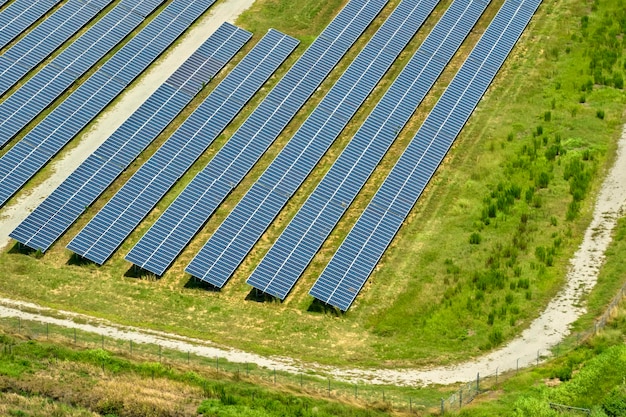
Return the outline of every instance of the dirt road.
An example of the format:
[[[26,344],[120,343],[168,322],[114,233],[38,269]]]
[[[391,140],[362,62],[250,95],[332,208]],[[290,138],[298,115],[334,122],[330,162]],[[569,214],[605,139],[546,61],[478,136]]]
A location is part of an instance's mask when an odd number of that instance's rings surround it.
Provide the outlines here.
[[[624,128],[615,163],[604,182],[596,203],[592,221],[585,234],[582,244],[572,259],[565,287],[549,304],[543,313],[518,337],[505,346],[481,358],[451,366],[434,368],[426,370],[414,369],[403,370],[335,368],[312,363],[301,363],[290,358],[266,357],[238,350],[218,347],[208,342],[150,330],[122,326],[74,313],[54,311],[32,304],[0,299],[0,317],[20,317],[24,319],[74,328],[122,340],[131,340],[137,343],[159,344],[164,348],[191,352],[197,355],[213,358],[217,356],[232,362],[251,363],[288,372],[298,372],[309,370],[330,375],[337,379],[354,382],[416,386],[430,384],[447,384],[455,382],[473,380],[477,373],[488,375],[498,370],[505,371],[535,363],[538,355],[543,356],[568,334],[570,325],[585,311],[580,305],[581,296],[594,286],[617,219],[623,215],[626,208],[626,125]],[[63,319],[56,318],[60,314],[67,318]],[[75,322],[72,318],[79,318],[80,323]],[[95,324],[80,324],[86,322]]]

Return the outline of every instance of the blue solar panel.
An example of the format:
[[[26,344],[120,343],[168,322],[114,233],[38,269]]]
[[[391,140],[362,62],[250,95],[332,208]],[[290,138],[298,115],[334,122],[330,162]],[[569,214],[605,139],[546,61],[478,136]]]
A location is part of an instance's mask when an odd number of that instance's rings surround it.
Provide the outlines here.
[[[455,139],[533,15],[541,0],[509,1],[504,4],[407,148],[317,281],[309,293],[318,299],[346,312],[380,259]]]
[[[270,30],[266,36],[257,44],[151,158],[146,162],[72,241],[67,247],[73,251],[100,264],[104,263],[107,259],[168,190],[200,156],[297,46],[298,41],[275,30]]]
[[[30,78],[27,82],[0,104],[0,148],[7,143],[42,111],[46,108],[70,86],[78,77],[82,75],[129,34],[145,19],[135,11],[139,8],[142,10],[155,9],[163,0],[144,0],[133,4],[133,8],[128,8],[127,3],[132,0],[124,0],[110,11],[56,57],[46,66]]]
[[[245,176],[329,73],[384,6],[388,0],[352,0],[347,5],[322,33],[227,143],[195,178],[130,252],[126,259],[160,276],[231,191]]]
[[[201,86],[217,74],[221,69],[250,38],[252,34],[225,22],[192,56],[115,131],[106,141],[9,235],[24,245],[45,252],[78,217],[166,127],[192,99]]]
[[[314,167],[341,132],[394,61],[436,6],[439,0],[404,0],[397,7],[364,48],[268,168],[247,193],[185,270],[216,287],[222,287]]]
[[[0,206],[4,205],[9,198],[16,192],[58,152],[68,142],[86,126],[107,105],[118,95],[188,27],[190,22],[199,17],[216,0],[197,0],[193,1],[175,0],[123,47],[95,73],[0,159]],[[182,1],[185,5],[177,16],[167,11],[171,8],[177,9]]]
[[[258,289],[281,299],[286,297],[382,158],[448,63],[452,58],[488,4],[481,0],[457,0],[449,8],[380,101],[326,175],[248,279],[248,283]]]
[[[69,0],[65,4],[0,56],[0,95],[3,94],[25,75],[54,51],[99,13],[105,7],[113,0]]]
[[[0,14],[0,48],[4,47],[56,5],[61,0],[16,0],[4,9]]]

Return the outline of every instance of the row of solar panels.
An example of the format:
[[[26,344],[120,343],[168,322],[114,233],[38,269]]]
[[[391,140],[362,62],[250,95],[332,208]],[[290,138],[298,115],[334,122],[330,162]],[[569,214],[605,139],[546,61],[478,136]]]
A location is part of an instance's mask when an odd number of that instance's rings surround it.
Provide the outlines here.
[[[21,79],[25,75],[39,64],[92,19],[113,0],[69,0],[63,6],[28,33],[18,42],[0,56],[0,95],[4,93]]]
[[[170,83],[180,84],[180,90],[193,88],[197,81],[196,61],[201,60],[206,66],[217,61],[215,51],[203,59],[201,55],[193,56],[156,92],[64,182],[10,235],[17,240],[31,247],[47,250],[84,211],[156,137],[184,106],[189,99],[178,94],[172,94],[173,88]],[[234,117],[298,44],[296,40],[272,29],[243,59],[185,121],[170,138],[138,172],[146,173],[133,176],[126,186],[139,190],[150,190],[141,180],[154,181],[154,191],[162,181],[159,177],[168,174],[175,178],[180,175],[180,163],[172,163],[174,155],[200,154],[212,139],[206,135],[216,136]],[[250,37],[246,33],[229,25],[224,25],[207,41],[206,46],[213,48],[218,39],[238,37],[241,44]],[[162,96],[169,92],[170,96],[179,98],[176,102],[163,100]],[[215,70],[204,76],[209,80],[218,69],[216,65]],[[141,200],[145,197],[139,191],[133,198]],[[219,62],[227,61],[226,56],[221,56]]]
[[[62,0],[16,0],[0,12],[0,48],[4,48],[7,45],[61,1]]]
[[[161,4],[163,0],[123,0],[66,48],[48,64],[31,77],[27,82],[0,104],[0,147],[6,144],[74,83],[77,78],[83,75],[143,22],[145,18]],[[8,90],[21,75],[14,66],[7,66],[6,71],[15,75],[0,79],[1,90]],[[2,61],[3,55],[0,59],[0,66]]]
[[[415,34],[438,3],[438,0],[403,0],[346,70],[268,168],[256,182],[217,230],[188,267],[186,271],[217,287],[221,288],[300,186],[341,132],[391,65]],[[130,252],[128,259],[137,264]]]
[[[57,153],[89,123],[168,47],[201,15],[213,4],[216,0],[174,0],[160,13],[58,106],[53,110],[6,153],[0,159],[0,207],[4,204]]]
[[[466,1],[456,0],[450,6],[400,74],[395,80],[325,176],[294,217],[247,281],[258,289],[281,299],[285,298],[343,215],[428,92],[478,20],[489,2],[481,0]],[[206,256],[203,249],[186,269],[197,277],[207,277],[203,269],[196,269]]]
[[[284,299],[414,111],[483,12],[488,2],[481,0],[465,1],[455,0],[333,166],[247,282],[277,297]],[[438,2],[434,0],[404,1],[399,5],[278,156],[188,267],[186,271],[221,288],[323,155]],[[127,256],[133,263],[161,275],[231,191],[238,184],[385,4],[387,1],[351,0],[225,145],[158,220]],[[104,262],[233,118],[238,110],[219,118],[224,107],[206,104],[228,100],[230,91],[218,91],[227,81],[232,93],[243,83],[234,76],[239,65],[198,109],[68,245],[71,250],[98,263]],[[439,163],[417,167],[423,155],[417,157],[410,152],[418,137],[440,131],[425,123],[310,293],[317,298],[346,311],[419,195],[402,195],[415,190],[398,180],[417,177],[429,179]],[[541,1],[506,2],[428,118],[438,126],[450,124],[446,138],[449,144],[440,158],[450,146]],[[124,162],[85,163],[84,172],[53,193],[11,236],[32,247],[47,249],[149,142],[136,140]],[[401,195],[386,206],[379,203],[387,187]],[[362,223],[373,230],[367,239],[355,232]],[[111,142],[109,157],[134,140],[123,143]],[[280,59],[276,58],[276,67],[297,44],[292,39]],[[249,98],[239,96],[229,104],[240,108]],[[356,253],[347,252],[351,239],[362,245]],[[444,107],[443,102],[457,99],[463,104]],[[83,195],[75,190],[78,183],[88,184]],[[108,170],[117,166],[103,181],[99,172]],[[264,40],[273,35],[287,39],[284,35],[270,32]],[[466,71],[478,74],[468,81]],[[460,91],[456,84],[473,88]],[[218,123],[201,123],[214,117]],[[488,62],[473,68],[473,62]],[[52,230],[61,219],[62,227]],[[414,168],[408,175],[405,165]],[[253,73],[248,69],[240,78]],[[337,269],[333,264],[345,260]],[[393,206],[399,200],[404,206]]]
[[[142,251],[146,261],[154,262],[154,269],[164,270],[177,252],[186,245],[195,232],[204,222],[208,213],[212,212],[243,177],[280,133],[291,119],[384,6],[388,0],[352,0],[345,7],[291,68],[203,170],[168,209],[142,240],[150,245],[147,251]],[[195,143],[183,152],[163,152],[156,155],[142,167],[68,245],[71,250],[101,265],[118,247],[157,203],[165,193],[192,164],[219,133],[220,129],[198,138],[202,144],[199,148]],[[175,233],[168,232],[170,226],[178,226]],[[180,148],[165,143],[164,147]],[[158,250],[158,256],[152,256]]]

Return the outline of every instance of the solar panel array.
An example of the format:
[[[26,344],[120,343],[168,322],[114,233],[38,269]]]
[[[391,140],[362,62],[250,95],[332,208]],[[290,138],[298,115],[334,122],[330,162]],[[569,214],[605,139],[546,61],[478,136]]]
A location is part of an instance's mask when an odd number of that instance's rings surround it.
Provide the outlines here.
[[[254,165],[356,40],[378,14],[388,0],[351,0],[308,49],[260,105],[202,171],[194,178],[190,184],[133,248],[126,259],[141,267],[162,276],[165,270],[207,220],[212,213]]]
[[[296,47],[300,42],[275,30],[270,30],[176,131],[115,195],[107,204],[67,246],[72,251],[100,264],[104,263],[108,258],[169,189],[201,155]]]
[[[217,31],[210,36],[196,52],[162,85],[83,163],[41,204],[9,235],[26,246],[45,252],[78,217],[166,127],[192,99],[205,82],[210,81],[253,35],[228,23],[224,23]]]
[[[0,206],[4,205],[9,198],[16,192],[58,152],[68,142],[81,130],[108,104],[118,95],[181,34],[184,30],[213,4],[215,0],[175,0],[172,3],[126,44],[108,61],[0,159]]]
[[[438,3],[438,0],[403,0],[396,8],[307,119],[268,168],[256,182],[192,261],[185,270],[193,275],[221,289],[251,249],[315,166],[371,92]]]
[[[23,85],[0,104],[0,148],[7,143],[42,111],[46,108],[70,86],[79,77],[87,71],[137,27],[143,22],[144,18],[157,8],[164,0],[144,0],[137,2],[130,0],[122,0],[119,4],[98,21],[48,64],[34,75]]]
[[[247,282],[258,289],[281,299],[286,297],[369,177],[402,129],[460,46],[489,3],[482,0],[455,0],[368,117],[320,183],[291,221],[251,275]]]
[[[309,293],[318,299],[346,312],[378,262],[449,149],[533,15],[542,0],[507,0],[502,7],[413,139],[317,281]]]
[[[0,57],[0,95],[4,93],[32,69],[40,63],[93,18],[113,0],[69,0],[65,4],[6,51]]]
[[[16,0],[4,9],[0,14],[0,48],[3,48],[34,23],[57,4],[61,0]]]

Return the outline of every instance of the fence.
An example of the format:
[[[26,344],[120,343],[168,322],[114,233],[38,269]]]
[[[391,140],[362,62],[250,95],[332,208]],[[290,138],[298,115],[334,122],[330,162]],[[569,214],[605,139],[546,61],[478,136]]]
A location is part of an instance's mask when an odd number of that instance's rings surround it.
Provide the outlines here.
[[[441,394],[435,390],[424,390],[408,387],[384,387],[367,384],[350,384],[316,376],[303,371],[296,375],[262,367],[249,363],[232,363],[218,357],[211,358],[164,348],[160,345],[139,343],[111,338],[71,328],[12,318],[1,318],[0,328],[10,333],[16,333],[24,338],[39,340],[49,340],[72,344],[80,348],[101,349],[133,359],[158,362],[165,366],[186,366],[202,374],[209,372],[211,377],[226,378],[237,381],[242,380],[280,386],[304,393],[357,403],[367,407],[413,415],[435,415],[457,410],[470,403],[480,393],[497,387],[505,378],[518,372],[519,359],[514,367],[515,371],[509,371],[504,375],[496,371],[485,376],[478,372],[475,380],[460,385],[446,398],[436,398]],[[626,294],[626,283],[614,298],[604,313],[595,322],[591,329],[575,334],[574,342],[565,349],[570,350],[578,346],[605,326],[612,314]],[[553,352],[544,351],[544,357],[538,351],[536,365],[546,356],[562,354],[558,345]]]
[[[476,380],[462,385],[458,390],[446,399],[442,398],[439,413],[443,414],[446,412],[460,409],[464,405],[468,404],[479,394],[490,388],[496,388],[503,378],[509,375],[515,375],[519,370],[519,359],[517,359],[514,373],[509,372],[505,375],[498,373],[498,367],[494,373],[482,376],[478,372]],[[593,327],[585,331],[576,333],[572,336],[573,344],[562,351],[560,345],[555,346],[553,352],[547,351],[544,352],[538,351],[535,366],[538,366],[541,360],[553,354],[557,356],[561,354],[574,349],[582,344],[590,337],[594,335],[605,327],[619,305],[626,295],[626,283],[624,283],[607,307],[602,315],[595,320]],[[561,406],[558,403],[553,406]]]

